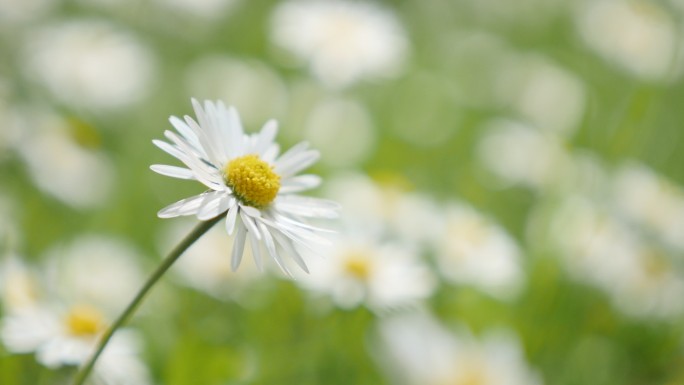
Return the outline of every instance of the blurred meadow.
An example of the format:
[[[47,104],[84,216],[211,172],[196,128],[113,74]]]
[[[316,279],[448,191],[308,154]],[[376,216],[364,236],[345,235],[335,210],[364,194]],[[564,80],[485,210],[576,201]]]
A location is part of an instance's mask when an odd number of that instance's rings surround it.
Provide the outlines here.
[[[248,250],[238,271],[230,271],[231,240],[221,223],[198,241],[161,280],[130,323],[115,338],[92,377],[92,383],[109,385],[342,384],[457,385],[684,384],[684,0],[427,0],[423,1],[205,0],[0,0],[0,385],[66,385],[93,344],[87,340],[120,313],[165,254],[187,233],[198,219],[159,219],[155,213],[172,202],[204,191],[198,182],[167,179],[150,171],[150,164],[174,162],[150,142],[171,128],[168,116],[194,115],[189,99],[220,100],[237,108],[247,132],[257,132],[270,117],[279,120],[278,141],[284,150],[305,139],[321,152],[321,160],[309,171],[323,177],[323,184],[311,194],[342,203],[341,219],[319,223],[336,231],[330,248],[307,255],[309,275],[290,265],[294,278],[286,277],[270,259],[259,272]]]

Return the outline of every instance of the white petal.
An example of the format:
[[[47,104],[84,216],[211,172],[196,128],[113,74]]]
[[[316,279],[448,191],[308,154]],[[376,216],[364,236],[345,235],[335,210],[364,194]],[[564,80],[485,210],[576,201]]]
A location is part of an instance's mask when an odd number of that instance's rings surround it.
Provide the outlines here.
[[[202,128],[191,116],[185,115],[184,120],[185,124],[196,134],[197,140],[199,144],[196,148],[198,152],[201,156],[209,158],[209,155],[207,150],[209,141],[208,141],[206,133]]]
[[[197,218],[201,220],[209,220],[225,212],[228,208],[231,196],[222,191],[212,191],[214,192],[207,193],[205,198],[201,204],[201,207],[197,214]]]
[[[274,171],[281,176],[285,178],[307,168],[317,161],[320,157],[320,153],[315,150],[309,150],[287,158],[283,161],[282,157],[276,161]]]
[[[169,218],[186,215],[192,215],[196,214],[206,194],[207,193],[203,193],[198,195],[187,198],[174,203],[160,210],[157,214],[159,218]]]
[[[277,143],[273,143],[267,148],[261,156],[261,159],[266,162],[270,164],[273,164],[278,155],[280,150],[280,146]]]
[[[227,153],[230,158],[236,157],[244,155],[244,133],[238,112],[232,105],[227,111],[227,119],[229,123],[228,128],[228,138],[229,146],[227,150]]]
[[[228,210],[226,220],[226,230],[229,235],[232,235],[233,231],[234,231],[238,212],[240,208],[239,205],[234,205]]]
[[[219,171],[214,167],[210,166],[203,160],[198,157],[192,155],[193,152],[188,143],[177,135],[170,131],[166,131],[165,135],[177,145],[179,149],[188,155],[185,159],[180,159],[184,163],[194,172],[198,181],[215,190],[223,190],[225,186]]]
[[[301,269],[307,273],[309,273],[308,267],[303,259],[293,246],[291,241],[282,235],[280,235],[277,231],[273,231],[272,235],[276,240],[281,247],[285,252],[288,255],[294,260]]]
[[[252,148],[250,152],[257,154],[261,157],[265,151],[269,149],[270,146],[273,142],[277,134],[278,128],[278,122],[272,119],[266,122],[261,131],[256,137],[256,141]]]
[[[166,165],[160,165],[157,164],[149,166],[151,170],[162,175],[180,179],[184,179],[191,180],[196,179],[193,172],[188,169],[174,166]]]
[[[308,174],[306,175],[301,175],[285,179],[282,183],[278,194],[286,194],[291,193],[298,192],[311,189],[319,186],[322,180],[319,176],[315,175]]]
[[[267,250],[272,258],[281,269],[284,273],[290,277],[292,276],[279,255],[278,255],[274,241],[269,231],[263,223],[259,222],[258,225],[265,243]]]
[[[177,117],[171,116],[169,120],[173,127],[191,144],[196,148],[200,148],[201,146],[197,135],[184,121]]]
[[[244,210],[246,214],[250,215],[249,216],[257,218],[261,216],[261,211],[251,206],[246,205],[242,205],[242,210]]]
[[[243,256],[246,234],[245,227],[239,221],[236,226],[237,230],[236,235],[233,242],[233,247],[231,261],[231,268],[234,272],[239,266]]]
[[[187,158],[187,155],[181,151],[175,146],[163,141],[156,139],[152,141],[154,145],[166,152],[172,156],[182,161]]]
[[[307,248],[313,250],[312,245],[327,245],[331,242],[326,238],[322,237],[310,230],[294,226],[285,222],[274,222],[267,219],[261,219],[264,223],[280,231],[290,239]]]
[[[219,128],[219,120],[218,111],[213,103],[207,100],[204,104],[205,108],[205,118],[207,122],[207,126],[204,126],[209,140],[213,155],[213,160],[216,161],[226,156],[222,147],[223,141],[221,140],[222,134]]]
[[[275,203],[275,206],[277,210],[289,213],[294,215],[306,217],[337,218],[340,207],[339,204],[333,201],[310,197],[304,197],[292,195],[289,195],[278,198]]]
[[[301,153],[307,150],[309,146],[309,142],[301,142],[292,147],[282,155],[279,159],[279,161],[286,161],[292,157],[296,156]]]
[[[256,238],[260,240],[261,238],[260,232],[258,230],[254,219],[248,215],[242,210],[240,212],[240,216],[248,231],[253,234]]]
[[[219,159],[221,164],[225,164],[230,158],[229,150],[230,146],[230,123],[227,110],[225,106],[222,101],[218,101],[217,110],[217,128],[219,139],[218,145],[222,159]]]
[[[261,247],[259,241],[254,235],[250,233],[249,236],[252,254],[254,259],[255,264],[259,270],[259,271],[263,271],[263,265],[261,255]]]
[[[315,232],[328,233],[336,233],[336,231],[328,229],[318,227],[310,225],[301,221],[291,218],[286,215],[278,213],[274,213],[276,214],[272,214],[273,220],[277,223],[285,223],[292,226],[308,230]]]

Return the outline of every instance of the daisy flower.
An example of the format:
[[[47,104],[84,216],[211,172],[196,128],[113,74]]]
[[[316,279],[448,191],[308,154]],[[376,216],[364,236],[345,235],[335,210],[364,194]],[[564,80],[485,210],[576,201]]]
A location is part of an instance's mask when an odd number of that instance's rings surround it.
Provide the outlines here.
[[[344,231],[342,235],[332,237],[332,245],[320,252],[325,258],[311,258],[313,274],[301,277],[297,282],[313,292],[330,296],[334,303],[341,308],[348,309],[363,305],[372,310],[380,313],[396,309],[418,306],[421,301],[430,297],[436,288],[436,280],[429,267],[422,262],[418,251],[409,244],[382,240],[369,229],[355,234],[350,231]]]
[[[98,308],[84,304],[77,304],[67,307],[50,303],[18,311],[4,317],[0,330],[0,339],[8,351],[14,353],[35,353],[37,361],[49,368],[58,368],[64,366],[80,365],[87,360],[107,326],[106,318]],[[139,337],[133,330],[122,330],[114,336],[109,347],[95,366],[95,384],[105,385],[150,384],[149,374],[144,364],[139,358]]]
[[[538,373],[526,362],[523,349],[517,336],[511,331],[504,329],[486,331],[481,337],[475,337],[466,327],[460,327],[453,330],[442,325],[432,315],[419,313],[386,318],[379,324],[378,356],[390,377],[396,383],[408,385],[418,384],[425,385],[539,385],[543,383]]]
[[[34,354],[39,363],[51,369],[81,365],[89,358],[113,318],[113,304],[120,303],[120,295],[127,295],[127,291],[106,282],[130,282],[131,271],[135,271],[135,261],[129,261],[124,253],[121,260],[110,258],[115,252],[125,250],[120,244],[104,237],[89,236],[73,243],[72,247],[55,249],[55,253],[64,252],[60,261],[43,266],[39,269],[25,264],[17,257],[8,260],[3,269],[3,275],[0,279],[5,281],[1,288],[4,314],[0,321],[0,343],[7,352],[15,354]],[[93,385],[144,385],[150,383],[148,370],[139,355],[141,342],[140,335],[131,329],[121,329],[113,338],[108,348],[94,367]],[[103,283],[114,292],[108,293],[102,291]],[[84,275],[77,272],[87,272],[88,278],[74,278]],[[84,266],[74,266],[81,261]],[[95,259],[94,265],[87,259]]]
[[[323,230],[305,223],[304,218],[333,218],[337,216],[338,204],[321,199],[300,196],[296,193],[316,187],[322,180],[316,175],[296,175],[314,163],[320,156],[318,151],[310,149],[305,142],[300,143],[281,155],[279,146],[274,141],[277,131],[277,122],[269,120],[257,134],[245,134],[237,111],[233,107],[226,108],[222,102],[206,101],[203,106],[193,98],[192,102],[197,117],[197,121],[188,116],[183,119],[171,116],[170,121],[178,133],[165,130],[165,136],[171,143],[154,139],[154,144],[183,163],[187,168],[165,165],[152,165],[151,169],[157,173],[175,178],[197,180],[207,187],[208,191],[179,201],[158,212],[160,218],[194,215],[200,220],[208,220],[225,214],[225,227],[229,235],[235,234],[230,267],[235,270],[240,264],[247,238],[258,268],[262,266],[261,245],[265,245],[268,254],[286,274],[291,275],[281,255],[291,257],[302,270],[309,271],[298,249],[326,241],[317,234]]]
[[[275,9],[272,17],[271,34],[274,43],[302,61],[307,63],[314,75],[324,84],[332,88],[343,88],[365,78],[388,77],[399,73],[409,50],[409,43],[404,26],[390,9],[375,4],[352,1],[328,1],[294,0],[280,3]]]

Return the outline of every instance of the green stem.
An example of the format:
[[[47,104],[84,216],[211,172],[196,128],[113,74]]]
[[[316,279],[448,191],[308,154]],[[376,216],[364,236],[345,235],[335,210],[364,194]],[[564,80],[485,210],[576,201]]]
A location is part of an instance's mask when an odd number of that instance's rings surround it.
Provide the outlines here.
[[[100,340],[95,351],[89,359],[80,369],[76,374],[74,378],[73,385],[82,385],[92,370],[96,361],[101,354],[113,335],[121,326],[125,324],[135,311],[149,291],[161,277],[173,264],[190,246],[223,217],[221,215],[213,219],[201,222],[173,249],[152,274],[148,279],[132,301],[123,312],[107,330],[103,335]]]

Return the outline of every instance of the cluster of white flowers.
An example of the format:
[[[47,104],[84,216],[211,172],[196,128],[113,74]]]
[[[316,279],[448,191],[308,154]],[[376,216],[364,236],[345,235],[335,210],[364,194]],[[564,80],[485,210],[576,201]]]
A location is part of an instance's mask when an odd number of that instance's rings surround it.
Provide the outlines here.
[[[530,216],[529,235],[544,248],[548,248],[560,256],[562,264],[574,280],[592,285],[606,292],[616,308],[631,316],[643,318],[671,318],[681,316],[684,307],[679,300],[684,293],[684,276],[678,255],[683,251],[684,227],[684,190],[644,165],[633,161],[624,163],[613,170],[605,166],[594,156],[570,156],[575,176],[567,174],[574,184],[571,189],[562,190],[552,197],[554,202],[542,201]]]
[[[446,210],[436,202],[422,194],[407,191],[397,180],[383,184],[359,174],[349,174],[333,179],[328,184],[327,195],[342,204],[342,216],[339,221],[339,230],[330,247],[319,252],[324,258],[312,258],[311,274],[299,278],[303,286],[315,292],[329,294],[334,303],[346,309],[363,304],[375,311],[411,307],[427,299],[435,292],[440,276],[450,283],[461,286],[471,286],[485,293],[501,299],[512,299],[522,284],[521,256],[515,241],[496,223],[465,204],[452,202]]]
[[[134,289],[143,283],[138,264],[141,257],[131,246],[120,240],[110,237],[89,235],[75,240],[70,244],[58,246],[47,252],[46,266],[29,266],[17,256],[7,254],[0,262],[0,300],[3,310],[3,317],[0,321],[0,341],[10,353],[34,353],[38,362],[50,368],[83,364],[93,351],[100,337],[113,317],[130,298]],[[146,367],[138,356],[141,341],[137,333],[130,329],[125,329],[115,335],[110,345],[94,368],[94,383],[105,385],[142,385],[151,383]]]

